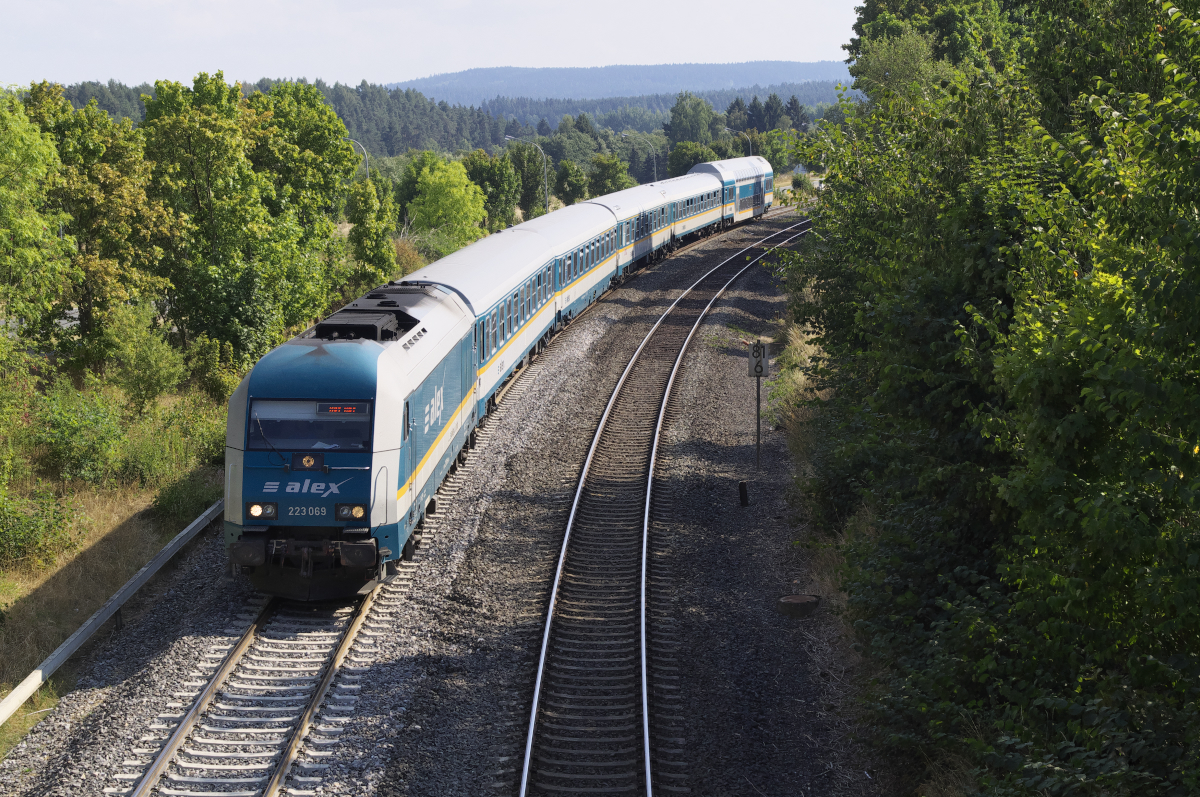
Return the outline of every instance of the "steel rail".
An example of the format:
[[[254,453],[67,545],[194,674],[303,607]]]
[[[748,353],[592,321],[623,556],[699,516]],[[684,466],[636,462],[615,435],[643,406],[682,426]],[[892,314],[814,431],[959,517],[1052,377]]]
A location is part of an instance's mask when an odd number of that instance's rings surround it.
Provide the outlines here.
[[[618,380],[602,415],[585,459],[566,527],[553,581],[536,675],[519,792],[520,797],[527,797],[531,763],[547,655],[560,584],[562,580],[572,530],[595,454],[613,408],[629,376],[641,354],[663,323],[683,299],[712,274],[738,257],[771,239],[812,222],[807,219],[765,237],[733,254],[708,271],[682,292],[661,315],[636,349]],[[647,791],[647,797],[651,797],[650,763],[648,752],[645,760]],[[648,738],[648,713],[643,709],[643,736]],[[642,659],[645,668],[644,639],[643,632]],[[747,268],[763,256],[759,255]],[[643,703],[645,698],[643,682]]]
[[[675,379],[691,342],[712,307],[734,281],[771,251],[767,250],[757,256],[731,277],[715,294],[698,316],[682,345],[676,358],[666,384],[650,450],[645,506],[643,520],[642,550],[640,580],[640,627],[642,706],[643,718],[643,746],[646,768],[645,775],[647,787],[646,792],[647,797],[652,796],[648,688],[649,680],[646,649],[647,621],[647,591],[646,587],[649,532],[657,452],[663,426]],[[783,246],[808,233],[805,229],[776,246]]]
[[[246,630],[237,644],[227,653],[221,665],[168,738],[157,756],[138,784],[130,793],[130,797],[145,797],[155,789],[164,771],[174,758],[199,719],[205,711],[218,691],[241,660],[245,652],[254,642],[261,628],[278,607],[279,599],[273,598],[265,603],[259,614]]]
[[[273,775],[263,790],[262,797],[274,797],[278,794],[295,759],[300,745],[307,734],[313,719],[323,702],[341,665],[356,640],[358,632],[364,623],[376,598],[384,587],[384,583],[379,583],[359,604],[354,618],[344,631],[338,646],[312,699],[293,731]]]

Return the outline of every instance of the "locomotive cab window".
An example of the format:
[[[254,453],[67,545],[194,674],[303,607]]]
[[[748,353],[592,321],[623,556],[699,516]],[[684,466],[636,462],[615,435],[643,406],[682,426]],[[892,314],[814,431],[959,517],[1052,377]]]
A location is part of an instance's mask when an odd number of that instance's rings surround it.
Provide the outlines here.
[[[371,406],[369,402],[329,402],[257,399],[251,402],[247,450],[264,451],[303,451],[314,450],[369,451],[371,443]]]

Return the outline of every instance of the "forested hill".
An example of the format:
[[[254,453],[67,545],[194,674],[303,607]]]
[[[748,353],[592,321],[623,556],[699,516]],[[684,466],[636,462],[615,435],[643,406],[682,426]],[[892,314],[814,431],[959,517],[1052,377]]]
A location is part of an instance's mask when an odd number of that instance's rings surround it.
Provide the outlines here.
[[[659,128],[670,117],[670,110],[677,100],[677,92],[645,95],[576,100],[570,99],[538,99],[502,96],[481,103],[481,107],[493,115],[509,119],[515,118],[523,124],[536,125],[543,118],[553,125],[564,115],[588,114],[602,125],[618,130],[630,128],[648,132]],[[724,111],[737,97],[749,104],[755,95],[764,101],[772,92],[785,99],[795,95],[801,104],[814,108],[836,103],[839,82],[846,86],[851,82],[848,78],[842,81],[827,80],[752,86],[732,89],[692,90],[695,94],[710,102],[717,111]]]
[[[451,151],[479,148],[490,150],[504,142],[504,134],[529,135],[543,118],[554,128],[565,114],[588,113],[599,126],[618,130],[633,129],[648,133],[659,129],[669,116],[676,94],[657,94],[590,100],[540,100],[499,97],[475,107],[431,99],[415,89],[394,89],[364,82],[356,86],[318,81],[314,83],[347,127],[349,134],[374,155],[398,155],[412,148]],[[817,117],[817,108],[837,101],[837,84],[828,80],[698,92],[721,113],[739,96],[748,105],[755,95],[764,100],[774,92],[785,101],[793,95]],[[110,80],[107,84],[88,82],[68,86],[63,94],[79,109],[91,99],[110,114],[140,122],[145,112],[139,96],[154,93],[152,84],[129,87]],[[263,78],[255,83],[243,82],[244,92],[269,91],[278,80]]]
[[[496,97],[565,98],[608,98],[658,94],[674,95],[683,89],[697,93],[718,89],[730,90],[760,84],[818,81],[851,83],[847,64],[839,61],[804,62],[756,61],[733,64],[690,64],[620,65],[586,68],[528,68],[506,67],[472,69],[390,84],[389,88],[415,89],[440,100],[465,105],[477,105]]]
[[[107,84],[97,82],[87,81],[67,86],[64,91],[65,98],[70,101],[75,108],[81,108],[95,97],[100,108],[117,118],[129,118],[139,123],[145,115],[145,109],[141,99],[141,94],[154,95],[154,85],[147,83],[131,87],[109,79]]]

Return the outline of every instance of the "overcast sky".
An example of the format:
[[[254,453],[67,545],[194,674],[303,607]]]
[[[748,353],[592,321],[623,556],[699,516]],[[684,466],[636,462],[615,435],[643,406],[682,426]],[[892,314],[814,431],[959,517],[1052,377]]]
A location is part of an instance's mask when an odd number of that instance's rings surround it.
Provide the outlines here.
[[[614,0],[600,4],[556,0],[519,0],[505,3],[481,0],[355,0],[208,0],[4,0],[0,21],[0,86],[45,79],[65,83],[112,78],[130,85],[161,78],[189,81],[197,72],[223,70],[228,80],[268,77],[319,77],[328,81],[388,83],[481,66],[564,67],[695,62],[724,63],[763,60],[815,61],[845,59],[840,46],[850,38],[856,0],[760,0],[752,2]]]

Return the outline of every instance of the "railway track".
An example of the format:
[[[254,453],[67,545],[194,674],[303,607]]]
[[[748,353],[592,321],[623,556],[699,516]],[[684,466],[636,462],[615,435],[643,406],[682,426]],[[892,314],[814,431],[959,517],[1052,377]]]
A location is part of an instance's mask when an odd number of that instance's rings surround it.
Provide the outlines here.
[[[420,557],[403,564],[399,573],[358,600],[316,605],[265,598],[239,618],[251,620],[243,632],[210,649],[155,720],[104,789],[105,794],[186,797],[271,797],[283,793],[294,795],[315,794],[328,758],[354,708],[376,639],[389,631],[388,617],[405,600],[412,571]]]
[[[784,245],[807,232],[808,220],[767,236],[723,261],[681,294],[645,337],[619,379],[598,426],[577,487],[551,591],[534,690],[520,784],[520,797],[569,793],[651,795],[653,791],[687,792],[673,652],[678,643],[668,630],[650,627],[655,617],[664,615],[659,601],[648,596],[648,555],[655,454],[673,381],[687,346],[707,311],[733,280],[765,255],[745,259],[741,256],[760,246]]]

